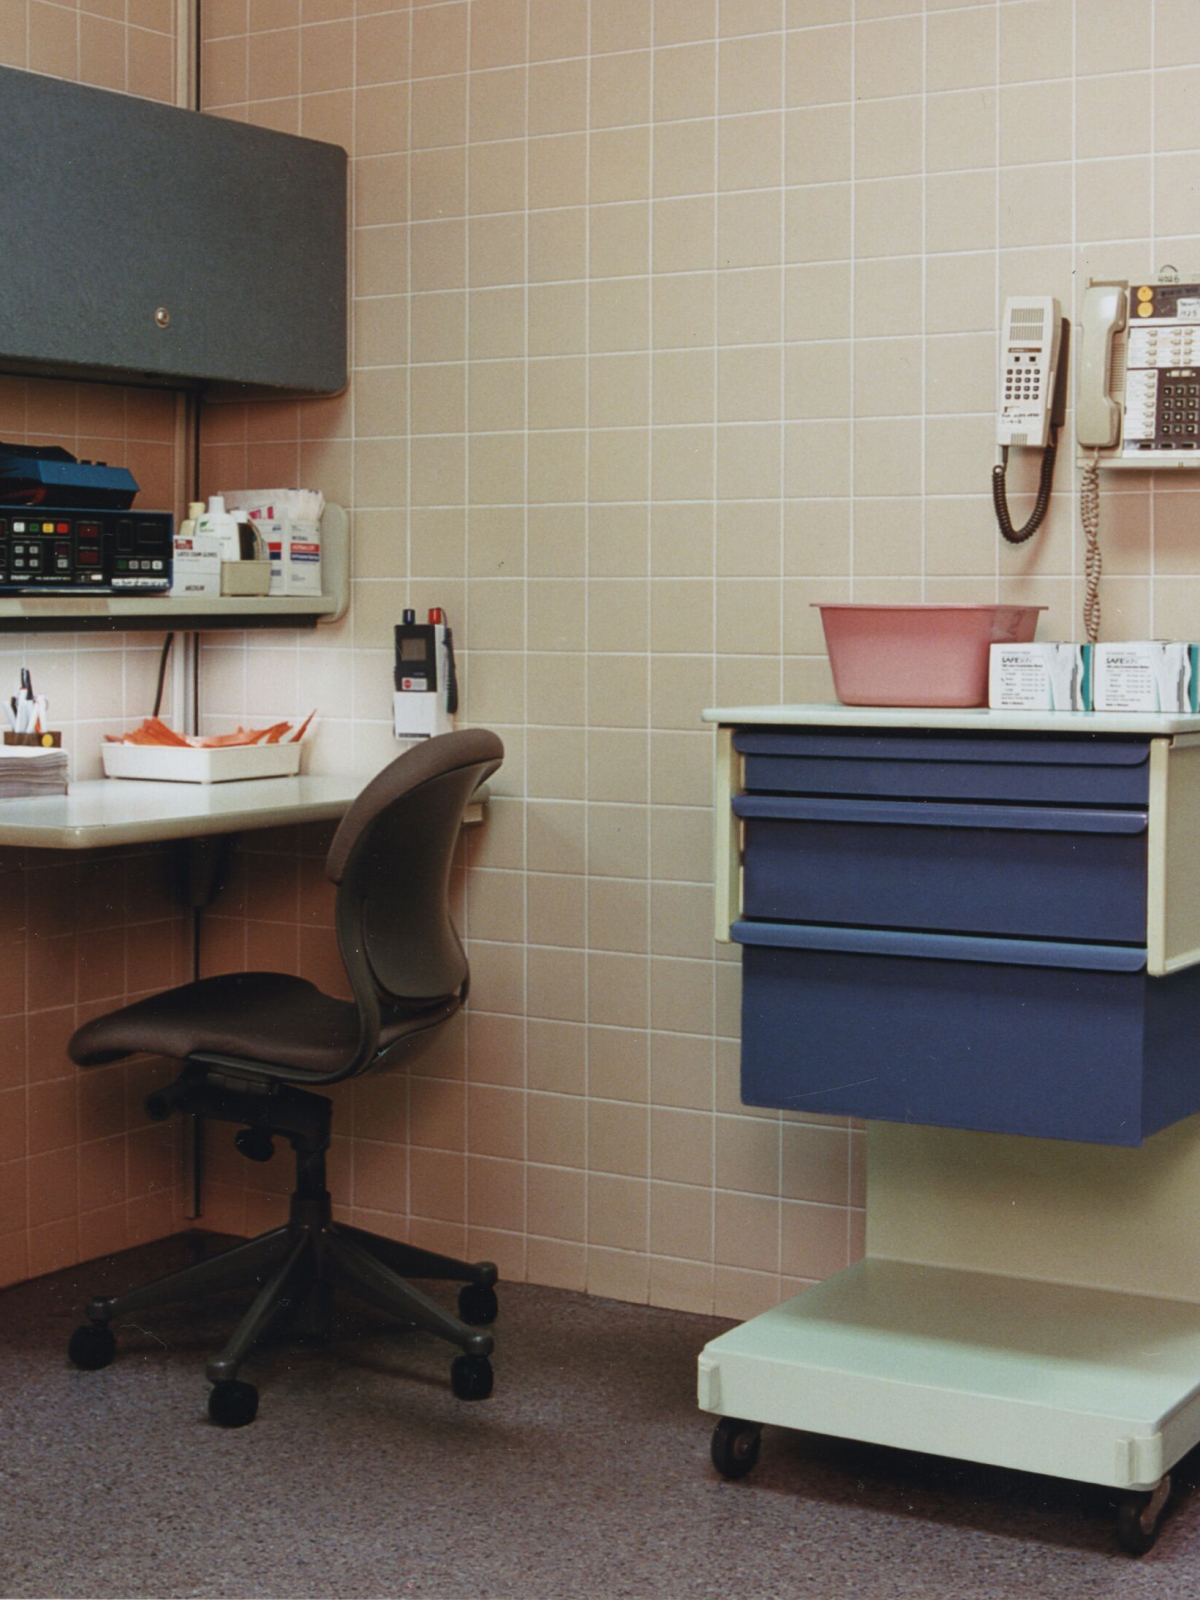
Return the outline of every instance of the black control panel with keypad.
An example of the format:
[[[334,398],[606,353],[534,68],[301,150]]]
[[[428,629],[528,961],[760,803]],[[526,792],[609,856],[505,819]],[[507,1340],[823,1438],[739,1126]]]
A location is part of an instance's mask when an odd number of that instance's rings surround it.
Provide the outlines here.
[[[171,589],[174,518],[170,513],[44,507],[27,508],[0,505],[0,593],[26,592],[160,594]]]
[[[1159,374],[1155,439],[1168,448],[1196,448],[1200,435],[1200,368],[1163,369]]]

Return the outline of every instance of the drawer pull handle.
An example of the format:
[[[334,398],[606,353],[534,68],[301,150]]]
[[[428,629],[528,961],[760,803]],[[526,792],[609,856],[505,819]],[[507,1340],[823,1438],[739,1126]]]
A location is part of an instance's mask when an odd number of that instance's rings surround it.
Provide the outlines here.
[[[1003,830],[1134,835],[1147,831],[1147,811],[930,802],[812,798],[754,794],[734,796],[732,804],[738,818]]]
[[[898,736],[879,738],[850,735],[737,731],[734,736],[734,748],[742,754],[905,764],[920,763],[985,764],[1001,767],[1016,765],[1079,767],[1145,765],[1149,755],[1148,741],[1097,740],[1094,744],[1075,741],[1010,739],[1005,741]]]
[[[1085,944],[816,925],[742,920],[735,922],[730,931],[735,942],[748,945],[872,955],[908,956],[929,959],[1084,970],[1135,973],[1146,967],[1147,950],[1136,946]]]

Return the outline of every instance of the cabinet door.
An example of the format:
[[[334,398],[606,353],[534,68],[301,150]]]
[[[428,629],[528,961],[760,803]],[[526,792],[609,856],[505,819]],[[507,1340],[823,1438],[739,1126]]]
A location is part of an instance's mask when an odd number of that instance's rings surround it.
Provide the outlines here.
[[[0,280],[0,369],[178,385],[212,381],[292,392],[335,393],[346,384],[346,153],[340,147],[25,72],[0,67],[4,159],[0,166],[0,214],[4,219],[4,257]]]

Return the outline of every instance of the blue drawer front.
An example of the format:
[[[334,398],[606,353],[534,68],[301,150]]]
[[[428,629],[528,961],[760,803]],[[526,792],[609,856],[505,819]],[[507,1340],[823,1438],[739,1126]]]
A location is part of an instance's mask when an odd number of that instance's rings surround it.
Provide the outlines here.
[[[940,799],[1020,801],[1058,804],[1145,805],[1148,798],[1148,741],[1107,738],[1071,739],[959,735],[917,735],[746,730],[735,734],[734,745],[745,757],[746,790],[790,793],[872,795]]]
[[[733,803],[745,826],[743,907],[745,916],[755,919],[970,931],[1021,937],[1143,944],[1146,936],[1146,813],[822,799],[746,795]]]
[[[1200,996],[1200,968],[1162,979],[1146,978],[1143,951],[857,930],[785,927],[739,923],[734,933],[744,944],[742,1100],[752,1105],[1127,1146],[1200,1108],[1200,1068],[1191,1025]]]

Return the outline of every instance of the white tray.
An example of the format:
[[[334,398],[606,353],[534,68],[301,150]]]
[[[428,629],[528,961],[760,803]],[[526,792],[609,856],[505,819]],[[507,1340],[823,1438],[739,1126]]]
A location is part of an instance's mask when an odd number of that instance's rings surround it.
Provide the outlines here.
[[[101,748],[106,777],[203,784],[294,775],[300,771],[302,744],[293,742],[280,744],[206,748],[187,748],[117,744],[104,744]]]

